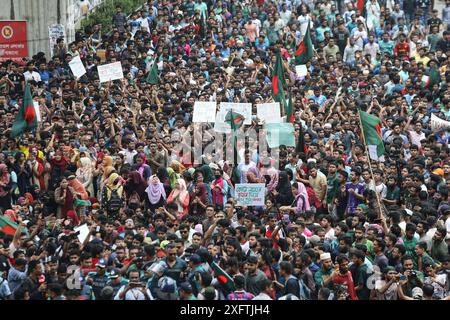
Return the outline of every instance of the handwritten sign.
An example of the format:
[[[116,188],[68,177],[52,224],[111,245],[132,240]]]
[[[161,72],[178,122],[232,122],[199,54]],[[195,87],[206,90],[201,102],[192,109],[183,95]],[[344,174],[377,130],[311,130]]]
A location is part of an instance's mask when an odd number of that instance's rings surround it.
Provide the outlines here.
[[[193,112],[193,123],[214,123],[216,118],[216,103],[214,102],[206,102],[196,101],[194,105]]]
[[[258,104],[257,107],[257,116],[260,121],[264,121],[264,123],[281,123],[282,121],[281,115],[280,112],[280,104],[281,103],[278,102],[274,103],[270,103]]]
[[[86,70],[80,58],[80,56],[75,56],[69,63],[70,69],[71,67],[72,72],[77,79],[78,79],[85,74],[86,74]]]
[[[433,114],[431,116],[431,130],[434,131],[438,131],[444,129],[449,129],[450,127],[450,121],[447,121],[440,118]]]
[[[124,76],[123,77],[123,72],[121,62],[115,62],[110,64],[102,65],[97,67],[100,81],[101,83],[116,80],[122,79]]]
[[[235,189],[236,202],[238,206],[263,206],[265,201],[265,184],[236,184]]]

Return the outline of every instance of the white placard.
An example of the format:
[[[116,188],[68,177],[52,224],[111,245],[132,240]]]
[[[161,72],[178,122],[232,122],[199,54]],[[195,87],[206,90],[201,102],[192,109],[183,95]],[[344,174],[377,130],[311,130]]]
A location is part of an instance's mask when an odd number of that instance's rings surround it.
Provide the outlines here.
[[[265,198],[265,184],[253,184],[236,184],[235,189],[236,204],[240,206],[264,206]]]
[[[51,56],[55,55],[54,54],[54,48],[58,39],[61,38],[66,38],[66,34],[64,25],[60,24],[53,24],[48,27],[49,33],[50,53]]]
[[[279,101],[274,103],[270,103],[258,104],[257,107],[257,116],[260,122],[264,121],[264,123],[281,123],[282,121],[281,116],[280,105]]]
[[[197,101],[194,103],[193,114],[193,123],[214,123],[216,118],[216,102],[209,102]]]
[[[434,131],[438,131],[444,129],[449,129],[450,127],[450,121],[447,121],[440,118],[433,114],[431,114],[431,130]]]
[[[36,116],[38,122],[41,122],[41,116],[39,104],[37,101],[33,101],[33,105],[35,110]]]
[[[75,77],[78,79],[84,75],[85,73],[86,75],[86,70],[80,58],[80,56],[76,55],[69,63],[69,65]]]
[[[78,239],[82,244],[89,235],[90,231],[88,226],[86,225],[88,224],[84,224],[78,227],[75,227],[74,230],[75,232],[79,231],[81,233],[78,235]]]
[[[297,65],[296,67],[295,65],[296,72],[299,77],[305,77],[307,75],[308,71],[306,65]]]
[[[101,83],[116,80],[122,79],[124,76],[123,77],[123,72],[121,64],[121,62],[115,62],[110,64],[102,65],[97,67],[100,81]]]

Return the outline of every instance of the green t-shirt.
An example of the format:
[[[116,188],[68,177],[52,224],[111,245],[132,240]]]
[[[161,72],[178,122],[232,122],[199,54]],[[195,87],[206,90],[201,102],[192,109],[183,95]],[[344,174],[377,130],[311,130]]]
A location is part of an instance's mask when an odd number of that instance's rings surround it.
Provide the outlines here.
[[[337,192],[339,187],[339,183],[337,177],[337,172],[335,175],[331,177],[327,177],[327,191],[326,200],[328,204],[331,204],[332,201]]]
[[[356,292],[357,295],[359,300],[369,300],[370,295],[370,291],[367,286],[367,279],[369,278],[370,274],[369,274],[367,269],[368,269],[366,264],[364,264],[360,266],[355,270],[356,276],[354,280],[354,284],[355,288],[360,285],[363,284],[363,288],[357,291]]]
[[[400,198],[400,191],[399,187],[396,186],[394,189],[387,188],[386,199],[389,200],[399,200]]]
[[[415,251],[415,247],[418,242],[418,241],[414,236],[411,240],[407,240],[406,237],[402,237],[402,239],[406,248],[406,253],[414,258],[416,257]]]

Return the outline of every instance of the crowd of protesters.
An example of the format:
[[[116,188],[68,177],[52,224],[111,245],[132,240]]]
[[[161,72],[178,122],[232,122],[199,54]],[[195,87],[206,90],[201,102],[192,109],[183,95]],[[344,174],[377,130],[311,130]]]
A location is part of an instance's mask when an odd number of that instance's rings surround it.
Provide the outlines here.
[[[431,116],[450,121],[450,0],[439,13],[431,0],[366,1],[364,10],[357,9],[354,1],[245,0],[177,1],[150,1],[129,17],[119,7],[111,19],[113,30],[106,35],[99,24],[78,32],[72,44],[59,39],[51,58],[41,53],[22,63],[8,61],[0,63],[0,212],[16,228],[7,233],[7,222],[0,233],[0,299],[30,300],[279,300],[437,300],[449,298],[450,167],[449,128],[432,126]],[[304,138],[305,148],[281,146],[271,150],[256,150],[257,140],[238,145],[238,178],[233,176],[234,165],[229,161],[205,162],[215,155],[203,153],[204,164],[194,164],[193,153],[175,151],[185,135],[193,132],[192,116],[194,101],[251,103],[256,111],[256,104],[273,101],[271,82],[276,51],[282,54],[287,85],[285,91],[293,95],[295,139]],[[366,111],[381,119],[381,133],[385,148],[384,161],[370,160],[362,138],[358,110]],[[36,129],[11,139],[10,130],[24,97],[25,81],[29,84],[41,118]],[[264,183],[266,187],[265,207],[238,207],[234,191],[235,183]],[[307,64],[308,74],[300,77],[296,72],[294,55],[309,24],[315,55]],[[120,60],[125,78],[100,84],[96,66]],[[75,80],[68,63],[79,55],[88,73]],[[146,80],[154,62],[158,67],[158,82],[150,83]],[[252,125],[239,130],[262,129],[258,119],[252,119]],[[90,234],[83,239],[77,228],[86,224]],[[432,68],[439,72],[439,80],[429,85]],[[220,275],[214,265],[220,266],[226,276]],[[209,143],[206,133],[201,142]]]

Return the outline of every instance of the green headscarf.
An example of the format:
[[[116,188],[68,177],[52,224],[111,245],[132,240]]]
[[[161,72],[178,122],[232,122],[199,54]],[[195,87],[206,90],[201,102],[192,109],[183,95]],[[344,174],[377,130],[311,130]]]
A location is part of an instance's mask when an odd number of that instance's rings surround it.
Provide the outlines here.
[[[179,177],[179,175],[175,173],[175,172],[170,166],[167,170],[168,175],[171,188],[174,189],[175,187],[176,182]]]

